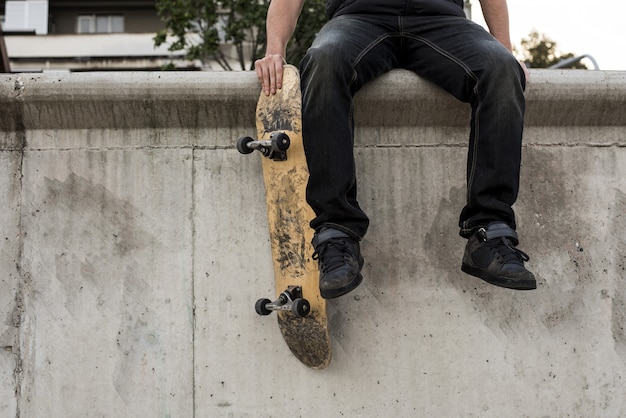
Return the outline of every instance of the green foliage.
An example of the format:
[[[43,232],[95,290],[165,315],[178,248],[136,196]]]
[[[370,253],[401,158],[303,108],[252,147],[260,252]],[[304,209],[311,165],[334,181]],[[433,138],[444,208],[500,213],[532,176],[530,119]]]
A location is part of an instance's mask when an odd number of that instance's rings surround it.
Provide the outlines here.
[[[292,37],[287,47],[286,55],[286,60],[294,65],[298,65],[313,41],[318,32],[327,20],[326,15],[326,0],[306,0],[296,28]]]
[[[223,44],[228,43],[234,46],[237,54],[237,60],[241,69],[246,69],[246,60],[259,55],[265,44],[265,30],[260,31],[256,29],[264,25],[265,15],[269,0],[252,1],[248,0],[156,0],[157,13],[166,25],[165,29],[159,31],[153,39],[156,47],[165,43],[169,35],[174,40],[167,50],[174,51],[185,51],[185,58],[189,60],[199,60],[204,63],[213,60],[227,70],[233,70],[227,58]]]
[[[246,58],[251,62],[251,70],[254,61],[264,52],[266,42],[265,21],[269,0],[262,0],[258,1],[250,0],[223,0],[221,3],[223,8],[229,11],[224,23],[225,36],[222,42],[235,44],[237,56],[242,70],[246,68]],[[250,42],[248,56],[246,56],[245,42]]]
[[[549,38],[544,34],[540,34],[534,29],[527,38],[522,39],[521,43],[522,51],[516,51],[520,58],[532,68],[547,68],[565,59],[575,57],[573,53],[560,54],[557,49],[557,43]],[[583,63],[578,62],[570,68],[587,69],[587,66]]]
[[[263,56],[265,51],[266,37],[265,19],[270,0],[156,0],[157,12],[165,24],[165,29],[159,31],[153,39],[156,47],[164,44],[169,38],[174,40],[168,48],[171,51],[185,51],[185,58],[189,60],[199,60],[203,62],[215,61],[225,70],[233,70],[225,52],[229,46],[234,47],[240,70],[252,69],[255,60]],[[307,0],[299,20],[298,25],[287,49],[287,61],[296,64],[300,61],[319,29],[325,21],[325,0]]]
[[[173,51],[186,50],[186,58],[190,60],[198,59],[204,61],[207,57],[217,53],[218,49],[219,34],[215,28],[217,21],[217,4],[211,1],[191,0],[157,0],[155,4],[157,9],[157,13],[164,21],[167,28],[159,32],[154,36],[155,47],[164,44],[169,33],[175,41],[169,46],[168,50]]]

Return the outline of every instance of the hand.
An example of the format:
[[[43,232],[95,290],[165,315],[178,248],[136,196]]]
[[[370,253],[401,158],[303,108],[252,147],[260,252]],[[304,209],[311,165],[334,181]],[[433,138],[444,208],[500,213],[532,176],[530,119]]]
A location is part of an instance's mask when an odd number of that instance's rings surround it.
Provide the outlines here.
[[[518,61],[523,70],[525,77],[525,81],[527,84],[530,80],[530,75],[529,70],[525,63],[523,61],[519,60]]]
[[[267,97],[271,94],[275,94],[278,89],[282,88],[283,65],[287,63],[281,54],[270,54],[261,59],[255,61],[255,69],[258,78],[262,85],[263,92]]]

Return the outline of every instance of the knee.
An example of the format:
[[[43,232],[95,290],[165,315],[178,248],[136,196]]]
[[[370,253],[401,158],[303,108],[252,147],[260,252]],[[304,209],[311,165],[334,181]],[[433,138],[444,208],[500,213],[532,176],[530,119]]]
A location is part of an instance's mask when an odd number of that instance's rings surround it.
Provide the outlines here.
[[[351,73],[351,64],[340,51],[340,45],[325,44],[317,46],[315,45],[308,49],[300,64],[301,73],[303,78],[308,78],[313,75],[326,79],[339,77],[344,79],[346,75]]]
[[[526,81],[524,72],[519,61],[508,51],[503,46],[500,51],[489,56],[483,63],[482,73],[484,78],[490,83],[508,90],[515,89],[519,89],[524,90]]]

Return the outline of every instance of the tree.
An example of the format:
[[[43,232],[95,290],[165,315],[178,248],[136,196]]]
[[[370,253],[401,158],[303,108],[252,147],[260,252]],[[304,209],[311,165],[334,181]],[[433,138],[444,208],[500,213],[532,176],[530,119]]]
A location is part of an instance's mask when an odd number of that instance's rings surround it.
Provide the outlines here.
[[[236,60],[240,70],[252,69],[255,60],[263,56],[265,50],[266,38],[265,19],[270,0],[156,0],[157,13],[165,23],[165,29],[158,32],[154,38],[155,47],[164,44],[169,36],[175,38],[168,50],[173,51],[185,51],[185,58],[189,60],[199,60],[205,63],[215,60],[225,71],[234,69],[224,51],[225,46],[233,46],[236,52]],[[304,54],[319,29],[325,21],[325,0],[307,0],[295,32],[287,48],[287,61],[297,64]]]
[[[565,59],[575,57],[573,53],[560,54],[557,49],[557,43],[549,38],[544,34],[540,34],[534,29],[527,38],[522,39],[521,43],[522,51],[514,50],[520,59],[528,64],[532,68],[547,68]],[[584,63],[578,62],[570,68],[584,69],[588,69]]]
[[[298,64],[304,56],[307,50],[311,45],[318,32],[327,20],[326,13],[326,0],[306,0],[296,28],[292,37],[287,47],[287,56],[286,58],[289,63]]]

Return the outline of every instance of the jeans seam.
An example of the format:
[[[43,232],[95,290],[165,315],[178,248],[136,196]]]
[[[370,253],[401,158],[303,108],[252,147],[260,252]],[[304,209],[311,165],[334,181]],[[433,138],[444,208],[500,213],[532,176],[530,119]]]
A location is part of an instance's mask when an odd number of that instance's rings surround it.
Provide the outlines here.
[[[393,36],[398,36],[392,33],[390,34],[388,33],[381,36],[372,42],[363,49],[356,57],[352,63],[353,75],[350,84],[353,85],[356,81],[358,77],[357,70],[356,72],[356,67],[359,63],[362,58],[376,46],[386,39],[387,39]]]
[[[427,39],[415,35],[407,34],[406,37],[423,43],[439,53],[440,54],[454,62],[465,70],[466,74],[470,76],[475,81],[474,94],[477,99],[480,95],[478,88],[478,78],[464,62]],[[471,166],[469,175],[467,179],[467,194],[466,198],[468,207],[471,207],[471,203],[470,198],[473,181],[475,174],[476,164],[478,152],[479,122],[479,115],[480,111],[477,106],[474,116],[474,134],[472,139],[474,147],[470,162]]]
[[[470,197],[476,169],[476,165],[478,157],[478,153],[480,122],[480,106],[476,106],[474,117],[474,137],[472,138],[473,142],[473,152],[471,158],[472,158],[470,172],[467,181],[467,200],[466,204],[470,209],[472,207]],[[477,102],[481,102],[478,99],[480,96],[478,89],[478,84],[477,82],[474,88],[474,92]]]

